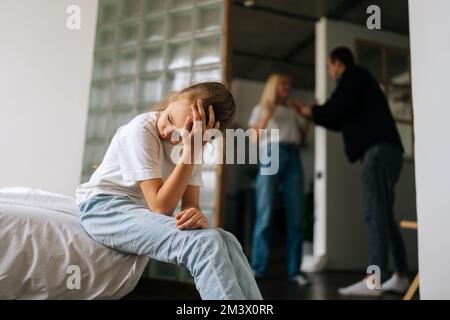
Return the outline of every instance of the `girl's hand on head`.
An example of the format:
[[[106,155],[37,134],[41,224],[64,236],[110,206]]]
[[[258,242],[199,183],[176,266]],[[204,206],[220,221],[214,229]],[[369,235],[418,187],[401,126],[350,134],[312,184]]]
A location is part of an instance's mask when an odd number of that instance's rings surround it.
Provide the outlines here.
[[[215,116],[214,111],[212,105],[209,105],[208,109],[208,113],[209,117],[208,118],[208,122],[205,129],[206,130],[205,132],[210,129],[219,129],[220,125],[220,123],[219,121],[215,121]],[[203,140],[203,145],[205,145],[208,141],[209,140]],[[203,134],[203,137],[205,137],[205,134]],[[202,110],[204,109],[202,108],[201,108]]]
[[[209,116],[209,120],[206,124],[206,116],[202,101],[198,100],[197,102],[191,105],[192,119],[189,116],[186,120],[184,128],[189,132],[183,141],[184,145],[183,150],[188,153],[185,155],[191,158],[191,163],[193,163],[199,154],[202,153],[202,148],[207,141],[203,141],[204,133],[205,135],[206,130],[214,128],[218,129],[220,125],[219,121],[215,121],[215,117],[213,109],[211,105],[208,108]],[[200,143],[199,146],[195,146],[196,141],[201,141],[201,145]]]
[[[179,212],[176,216],[176,224],[177,228],[181,230],[191,229],[208,228],[208,223],[206,218],[199,208],[192,207]]]
[[[209,105],[208,110],[209,115],[209,119],[208,123],[206,127],[206,129],[210,129],[214,128],[215,129],[219,129],[220,125],[220,123],[219,121],[215,121],[215,116],[214,111],[212,105]]]
[[[203,106],[203,102],[202,100],[198,100],[196,104],[191,105],[191,108],[193,113],[194,121],[199,121],[198,124],[198,128],[196,129],[200,130],[201,128],[202,133],[206,132],[206,130],[214,128],[218,129],[219,127],[219,121],[215,122],[215,116],[214,111],[212,105],[208,105],[208,122],[207,124],[205,110]]]
[[[192,118],[191,116],[188,116],[185,121],[182,129],[187,130],[184,132],[191,132],[192,127],[193,123]]]

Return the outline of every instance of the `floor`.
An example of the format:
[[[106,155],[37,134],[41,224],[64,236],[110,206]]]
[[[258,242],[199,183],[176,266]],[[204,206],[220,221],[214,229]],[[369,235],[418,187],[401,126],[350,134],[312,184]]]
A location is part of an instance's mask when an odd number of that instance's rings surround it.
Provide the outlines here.
[[[357,272],[334,272],[330,271],[322,273],[310,274],[311,285],[304,287],[300,287],[287,281],[284,277],[278,276],[276,270],[272,269],[271,275],[266,279],[257,281],[264,299],[275,300],[294,300],[298,299],[307,300],[319,300],[330,299],[334,300],[349,299],[348,297],[343,297],[338,294],[337,289],[350,284],[361,279],[361,273]],[[123,299],[177,299],[188,300],[200,298],[193,284],[159,280],[145,279],[138,284],[134,291]],[[384,294],[378,299],[395,300],[400,300],[403,296],[392,294]],[[350,299],[362,299],[354,297]]]

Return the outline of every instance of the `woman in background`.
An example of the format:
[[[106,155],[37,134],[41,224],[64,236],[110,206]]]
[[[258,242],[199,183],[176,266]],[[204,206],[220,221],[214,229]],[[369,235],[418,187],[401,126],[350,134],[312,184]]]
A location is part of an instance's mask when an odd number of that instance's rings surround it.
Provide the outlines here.
[[[288,276],[290,280],[300,285],[307,285],[309,282],[307,278],[300,270],[302,258],[303,226],[303,209],[304,205],[303,194],[303,171],[299,148],[306,139],[308,127],[302,125],[304,121],[294,103],[289,100],[292,89],[290,76],[274,72],[267,81],[259,105],[255,106],[248,123],[250,127],[256,130],[256,138],[259,142],[260,153],[263,148],[269,157],[273,144],[279,144],[279,157],[274,160],[279,161],[278,172],[272,175],[263,175],[260,168],[271,164],[260,164],[256,180],[256,216],[253,237],[253,243],[251,261],[251,265],[256,278],[264,277],[267,270],[269,251],[270,224],[276,197],[280,183],[283,187],[284,205],[286,213],[288,260]],[[279,129],[279,140],[269,134],[267,138],[259,133],[259,129]]]

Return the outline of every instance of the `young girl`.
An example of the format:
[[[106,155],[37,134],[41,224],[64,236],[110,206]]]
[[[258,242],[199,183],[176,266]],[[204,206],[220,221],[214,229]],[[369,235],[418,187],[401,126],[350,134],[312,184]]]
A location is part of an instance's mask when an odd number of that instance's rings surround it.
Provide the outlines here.
[[[145,255],[157,260],[184,266],[191,272],[202,299],[261,299],[261,295],[240,244],[232,234],[221,229],[208,228],[208,223],[199,206],[199,188],[202,184],[200,167],[192,161],[203,151],[193,147],[196,135],[203,135],[207,129],[220,127],[222,131],[231,125],[235,114],[235,104],[231,94],[221,83],[209,82],[194,85],[170,96],[152,111],[137,116],[127,124],[118,129],[101,163],[88,182],[78,186],[76,193],[77,203],[80,209],[80,221],[87,233],[99,243],[120,251],[140,255]],[[182,143],[182,155],[177,163],[172,162],[171,152],[177,143]],[[176,130],[184,128],[188,132],[181,141],[174,140]],[[173,216],[174,211],[181,199],[181,211]]]
[[[268,79],[261,98],[260,104],[255,107],[249,120],[249,126],[255,129],[258,137],[260,129],[279,129],[279,138],[276,142],[272,137],[267,142],[262,135],[259,139],[259,148],[268,148],[265,152],[270,153],[272,144],[278,144],[279,156],[278,172],[273,175],[264,175],[259,172],[256,181],[256,216],[253,237],[252,257],[251,261],[253,270],[256,277],[263,277],[267,270],[269,251],[269,228],[275,202],[275,198],[278,193],[279,184],[283,184],[284,206],[286,212],[288,257],[288,275],[290,280],[300,285],[305,285],[309,283],[308,279],[300,271],[302,256],[303,228],[303,170],[299,151],[299,147],[306,138],[308,125],[303,126],[303,120],[294,101],[289,100],[291,92],[291,79],[284,74],[274,73]]]

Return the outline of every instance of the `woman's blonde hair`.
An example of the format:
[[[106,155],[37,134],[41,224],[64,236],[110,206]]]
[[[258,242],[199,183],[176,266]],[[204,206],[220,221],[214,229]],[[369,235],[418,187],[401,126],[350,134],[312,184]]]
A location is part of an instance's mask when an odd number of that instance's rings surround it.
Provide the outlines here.
[[[179,99],[187,99],[191,104],[200,99],[203,101],[205,112],[208,116],[208,106],[212,105],[215,117],[215,121],[220,121],[220,130],[222,131],[229,127],[233,124],[236,112],[236,108],[234,99],[231,93],[224,85],[219,82],[203,82],[188,87],[180,91],[171,93],[161,102],[150,108],[151,111],[162,111],[166,109],[170,103]]]
[[[260,101],[260,106],[263,106],[268,102],[272,104],[276,104],[277,98],[277,88],[281,78],[291,78],[289,74],[278,72],[276,72],[271,74],[266,82]]]

